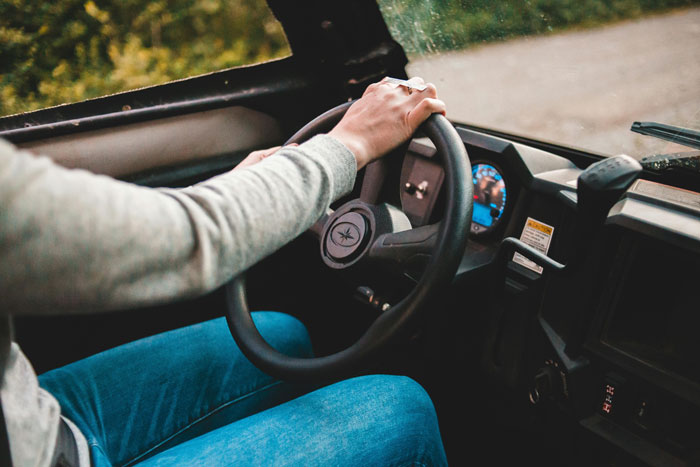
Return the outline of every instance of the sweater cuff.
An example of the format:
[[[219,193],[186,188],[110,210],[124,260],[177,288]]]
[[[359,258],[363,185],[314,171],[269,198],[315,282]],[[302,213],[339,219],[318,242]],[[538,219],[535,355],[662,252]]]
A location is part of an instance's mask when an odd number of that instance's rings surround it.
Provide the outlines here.
[[[332,199],[336,200],[351,191],[354,185],[357,172],[357,162],[353,153],[342,143],[333,137],[324,134],[315,136],[300,147],[306,153],[312,156],[323,163],[330,171],[332,179],[332,186],[331,191]]]

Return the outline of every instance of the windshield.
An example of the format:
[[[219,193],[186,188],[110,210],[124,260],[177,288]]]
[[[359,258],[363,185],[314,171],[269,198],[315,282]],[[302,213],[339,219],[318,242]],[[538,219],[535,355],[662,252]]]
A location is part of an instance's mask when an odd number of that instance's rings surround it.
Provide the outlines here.
[[[554,1],[550,0],[380,0],[379,5],[392,34],[409,56],[408,75],[421,77],[436,84],[440,97],[447,103],[448,117],[455,121],[584,149],[606,155],[623,153],[639,158],[655,154],[688,151],[687,147],[631,132],[630,128],[635,121],[651,121],[689,128],[700,128],[700,4],[697,0]]]
[[[143,87],[232,67],[260,62],[289,55],[290,51],[282,29],[263,0],[118,0],[55,0],[51,2],[11,0],[0,0],[0,116],[9,115]]]

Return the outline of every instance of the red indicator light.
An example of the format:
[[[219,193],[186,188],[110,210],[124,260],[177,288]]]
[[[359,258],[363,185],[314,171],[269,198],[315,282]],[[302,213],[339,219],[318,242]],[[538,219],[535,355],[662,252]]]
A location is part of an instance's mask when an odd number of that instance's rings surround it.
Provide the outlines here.
[[[602,411],[607,414],[611,413],[613,406],[614,393],[616,388],[613,384],[605,384],[604,399],[602,405]]]

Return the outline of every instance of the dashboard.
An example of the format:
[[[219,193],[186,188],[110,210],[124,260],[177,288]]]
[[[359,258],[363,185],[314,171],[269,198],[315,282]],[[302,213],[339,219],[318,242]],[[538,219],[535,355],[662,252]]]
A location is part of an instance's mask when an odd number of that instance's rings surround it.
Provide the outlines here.
[[[567,159],[517,143],[457,127],[472,162],[474,203],[469,244],[456,278],[454,308],[471,302],[486,324],[481,338],[479,363],[486,374],[538,410],[553,407],[607,449],[615,449],[649,465],[700,465],[700,297],[700,193],[640,178],[625,191],[600,224],[583,228],[577,208],[577,182],[582,170]],[[434,157],[435,151],[428,140],[413,140],[403,164],[401,202],[413,224],[421,225],[439,220],[441,169]],[[507,238],[517,239],[548,258],[561,269],[509,248]],[[488,290],[475,290],[468,286],[476,274],[487,277]]]

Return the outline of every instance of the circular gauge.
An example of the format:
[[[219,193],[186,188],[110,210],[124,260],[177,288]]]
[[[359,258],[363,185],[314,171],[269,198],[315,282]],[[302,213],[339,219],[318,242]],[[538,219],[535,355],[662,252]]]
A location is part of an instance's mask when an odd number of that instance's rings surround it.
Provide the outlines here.
[[[471,228],[471,232],[477,234],[483,234],[494,230],[498,224],[503,214],[506,204],[506,186],[502,174],[492,165],[484,163],[476,163],[472,169],[472,176],[474,185],[473,194],[473,212]]]

